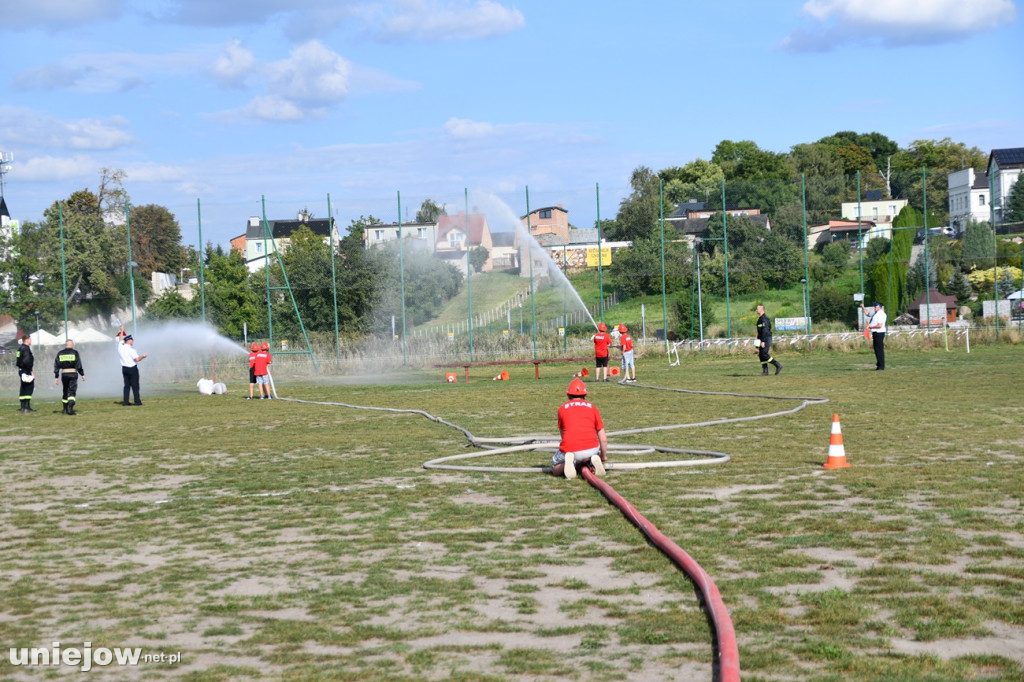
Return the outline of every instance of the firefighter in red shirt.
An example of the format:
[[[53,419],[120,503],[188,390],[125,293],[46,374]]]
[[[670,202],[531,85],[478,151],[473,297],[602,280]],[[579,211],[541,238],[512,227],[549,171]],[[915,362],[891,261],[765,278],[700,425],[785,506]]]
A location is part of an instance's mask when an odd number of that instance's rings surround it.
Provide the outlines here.
[[[576,477],[578,466],[591,465],[596,475],[600,477],[605,475],[604,463],[607,459],[607,437],[602,418],[596,406],[585,399],[587,388],[580,378],[574,378],[570,383],[567,390],[568,400],[558,409],[558,426],[561,436],[559,448],[552,458],[552,474],[572,479]]]
[[[623,377],[622,381],[631,383],[635,383],[636,379],[635,375],[636,373],[632,338],[628,333],[628,327],[624,324],[619,324],[618,329],[620,334],[619,341],[620,347],[622,351],[622,369]]]
[[[612,342],[612,338],[607,332],[607,326],[602,321],[598,326],[598,333],[592,336],[592,340],[595,346],[595,362],[596,366],[595,377],[595,381],[601,381],[603,372],[603,381],[609,381],[608,376],[609,348]]]
[[[254,388],[256,384],[255,371],[255,359],[260,347],[259,343],[253,342],[251,345],[251,351],[248,357],[249,365],[249,395],[246,400],[252,400],[253,398]]]
[[[260,399],[272,399],[272,395],[270,390],[269,373],[268,366],[272,361],[271,355],[269,351],[269,343],[263,342],[260,347],[260,351],[256,355],[254,359],[254,374],[260,393]]]

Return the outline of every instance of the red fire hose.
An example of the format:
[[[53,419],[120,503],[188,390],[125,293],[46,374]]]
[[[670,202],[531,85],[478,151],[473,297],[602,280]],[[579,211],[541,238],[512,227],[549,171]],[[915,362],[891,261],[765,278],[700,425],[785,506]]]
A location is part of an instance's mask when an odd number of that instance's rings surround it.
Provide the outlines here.
[[[707,612],[715,629],[718,672],[717,678],[723,682],[738,682],[740,678],[738,650],[734,628],[718,589],[708,575],[695,560],[663,534],[608,484],[599,478],[587,467],[581,467],[580,475],[597,489],[635,525],[695,583],[701,592]]]

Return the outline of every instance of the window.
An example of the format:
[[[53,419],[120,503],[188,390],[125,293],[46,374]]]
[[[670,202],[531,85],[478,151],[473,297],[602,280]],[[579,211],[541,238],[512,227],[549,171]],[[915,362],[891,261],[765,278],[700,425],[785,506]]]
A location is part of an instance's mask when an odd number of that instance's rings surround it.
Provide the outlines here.
[[[256,242],[256,252],[258,253],[262,253],[263,246],[263,242]]]
[[[423,227],[421,227],[417,229],[417,237],[420,239],[425,239],[427,236],[427,228]]]
[[[876,205],[876,207],[873,207],[873,219],[877,221],[879,214],[879,209]]]
[[[456,231],[450,231],[448,237],[449,245],[453,248],[459,248],[463,240],[464,236],[460,233]]]
[[[980,194],[978,198],[979,198],[979,206],[984,206],[985,204],[986,198],[984,194]]]
[[[384,240],[385,235],[385,231],[382,229],[375,229],[374,232],[374,239],[378,241]]]
[[[552,215],[551,209],[545,209],[540,211],[539,212],[539,218],[544,219],[550,219]]]

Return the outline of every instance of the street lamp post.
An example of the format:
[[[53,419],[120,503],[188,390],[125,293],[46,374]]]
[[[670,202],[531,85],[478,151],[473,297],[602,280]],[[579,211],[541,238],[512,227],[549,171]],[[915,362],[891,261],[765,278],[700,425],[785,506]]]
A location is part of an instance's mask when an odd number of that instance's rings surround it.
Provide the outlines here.
[[[35,316],[37,324],[37,337],[36,341],[37,345],[41,345],[41,339],[40,314],[38,311],[34,311]]]
[[[520,320],[520,332],[521,336],[524,332],[523,313],[523,293],[519,291],[518,296],[519,300]]]
[[[130,291],[132,310],[132,315],[133,335],[137,334],[136,313],[136,302],[134,282],[134,269],[138,267],[138,263],[134,261],[129,261],[130,273]]]

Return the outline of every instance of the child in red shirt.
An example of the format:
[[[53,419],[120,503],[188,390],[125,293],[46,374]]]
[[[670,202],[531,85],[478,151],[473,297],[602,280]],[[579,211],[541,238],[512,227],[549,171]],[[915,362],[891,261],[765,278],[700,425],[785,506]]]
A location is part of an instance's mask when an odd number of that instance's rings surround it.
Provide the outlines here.
[[[585,399],[587,392],[586,385],[577,377],[570,382],[567,392],[568,400],[558,409],[558,425],[561,436],[559,449],[552,458],[552,474],[556,476],[564,475],[568,480],[577,476],[577,467],[589,463],[597,476],[605,476],[604,464],[607,460],[607,437],[602,418],[596,406]]]
[[[602,368],[603,370],[603,381],[608,382],[608,371],[609,353],[608,349],[612,342],[612,338],[607,332],[607,326],[602,321],[598,326],[598,333],[592,336],[592,340],[595,346],[595,363],[596,367],[595,376],[595,381],[602,381]]]

